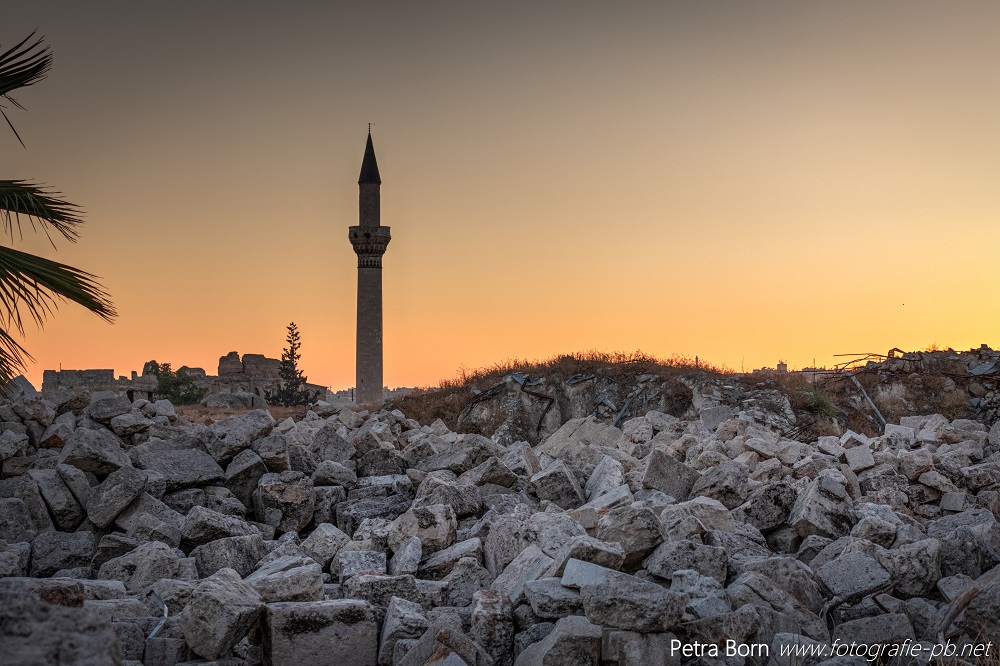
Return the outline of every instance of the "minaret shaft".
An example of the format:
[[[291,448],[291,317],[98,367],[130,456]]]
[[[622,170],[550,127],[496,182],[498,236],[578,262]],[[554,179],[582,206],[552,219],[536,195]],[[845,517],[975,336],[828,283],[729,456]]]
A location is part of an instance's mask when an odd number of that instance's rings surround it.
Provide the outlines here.
[[[356,392],[355,399],[358,404],[377,403],[381,406],[383,385],[382,296],[382,267],[358,267],[356,374]]]

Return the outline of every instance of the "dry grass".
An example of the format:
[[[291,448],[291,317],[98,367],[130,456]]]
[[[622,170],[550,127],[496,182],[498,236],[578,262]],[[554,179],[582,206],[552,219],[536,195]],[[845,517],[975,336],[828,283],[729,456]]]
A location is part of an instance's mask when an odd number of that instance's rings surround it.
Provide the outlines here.
[[[429,387],[395,402],[405,414],[421,423],[429,423],[440,417],[450,427],[456,427],[459,415],[473,394],[472,388],[483,391],[501,382],[506,375],[517,372],[534,377],[544,376],[550,382],[564,381],[575,375],[597,374],[624,383],[632,382],[641,375],[650,374],[665,379],[696,373],[717,376],[732,374],[732,370],[723,366],[716,366],[702,361],[696,366],[693,358],[676,355],[669,358],[661,358],[638,351],[629,353],[590,351],[559,355],[543,360],[509,359],[474,370],[460,368],[455,377],[441,381],[437,387]]]
[[[251,410],[247,408],[223,407],[207,407],[197,404],[193,405],[178,405],[174,407],[178,415],[183,416],[193,422],[209,424],[226,418],[235,415],[243,414]],[[279,422],[289,417],[299,420],[304,417],[308,409],[301,406],[292,407],[268,406],[267,410],[275,420]]]
[[[694,359],[677,355],[667,358],[660,358],[640,351],[630,352],[605,352],[591,350],[570,354],[559,355],[544,360],[508,359],[474,370],[460,368],[456,378],[442,380],[437,388],[466,387],[475,384],[484,384],[480,388],[491,386],[513,371],[536,376],[543,375],[560,379],[565,379],[577,374],[589,374],[599,370],[607,377],[623,377],[649,373],[663,377],[697,371],[715,375],[732,374],[732,369],[701,362],[696,367]]]

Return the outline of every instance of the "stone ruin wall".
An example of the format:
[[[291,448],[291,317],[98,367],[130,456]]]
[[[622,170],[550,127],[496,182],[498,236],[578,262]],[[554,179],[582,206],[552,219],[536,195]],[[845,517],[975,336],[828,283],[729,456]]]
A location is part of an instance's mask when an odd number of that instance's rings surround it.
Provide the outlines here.
[[[131,372],[131,378],[124,376],[115,377],[113,369],[90,369],[86,370],[44,370],[43,375],[42,393],[44,397],[51,397],[63,392],[96,391],[111,391],[118,395],[127,395],[133,400],[143,398],[148,399],[156,387],[156,378],[149,375],[140,376],[135,372]]]
[[[219,359],[218,375],[198,377],[191,373],[202,369],[197,368],[188,370],[189,375],[193,376],[195,384],[211,393],[220,392],[226,393],[245,392],[264,397],[265,392],[277,390],[281,384],[279,372],[280,361],[260,354],[245,354],[241,357],[237,352],[231,352]]]
[[[266,391],[273,391],[280,387],[279,359],[269,358],[261,354],[244,354],[241,358],[238,352],[233,351],[220,358],[217,375],[208,375],[203,368],[180,367],[176,371],[187,373],[194,381],[195,385],[211,393],[220,392],[224,393],[247,392],[263,397]],[[141,375],[133,370],[131,377],[123,376],[116,377],[112,369],[64,370],[45,370],[43,374],[42,394],[47,398],[64,391],[111,391],[118,395],[128,395],[130,399],[149,398],[156,387],[156,379],[150,370],[153,360],[145,364]]]

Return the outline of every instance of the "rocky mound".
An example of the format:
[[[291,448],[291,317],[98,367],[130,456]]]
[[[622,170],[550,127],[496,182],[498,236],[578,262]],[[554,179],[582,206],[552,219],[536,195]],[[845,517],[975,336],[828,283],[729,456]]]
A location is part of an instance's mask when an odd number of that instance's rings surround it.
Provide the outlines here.
[[[0,403],[0,638],[5,658],[24,664],[309,664],[456,665],[767,663],[789,644],[944,642],[962,645],[1000,634],[1000,428],[935,415],[907,417],[874,439],[853,432],[808,442],[786,439],[758,413],[708,405],[681,418],[656,410],[614,425],[595,416],[571,419],[535,445],[451,432],[441,421],[423,426],[398,411],[317,413],[279,423],[260,408],[207,425],[185,422],[169,405],[97,393],[65,396],[55,403],[33,396]],[[728,644],[757,647],[757,653],[719,661],[693,648]],[[868,663],[841,657],[829,663]]]

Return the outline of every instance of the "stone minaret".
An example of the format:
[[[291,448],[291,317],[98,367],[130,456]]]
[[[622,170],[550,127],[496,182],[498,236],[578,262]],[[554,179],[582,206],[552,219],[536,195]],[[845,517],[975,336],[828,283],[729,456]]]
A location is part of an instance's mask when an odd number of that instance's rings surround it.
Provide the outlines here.
[[[381,182],[369,127],[369,132],[359,179],[359,225],[349,227],[349,237],[358,258],[356,377],[355,401],[359,404],[377,403],[380,407],[383,401],[382,304],[382,257],[390,241],[390,227],[380,226],[380,188]]]

